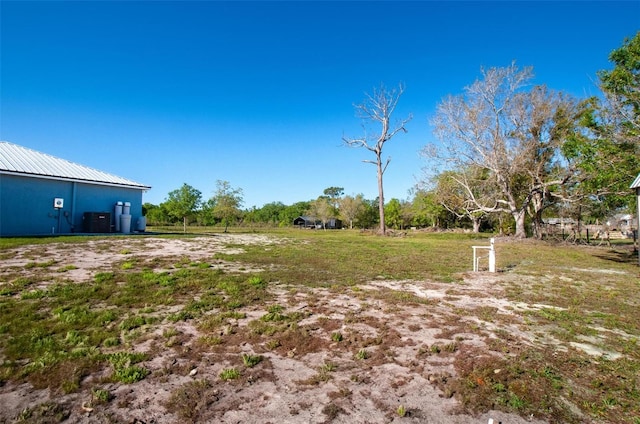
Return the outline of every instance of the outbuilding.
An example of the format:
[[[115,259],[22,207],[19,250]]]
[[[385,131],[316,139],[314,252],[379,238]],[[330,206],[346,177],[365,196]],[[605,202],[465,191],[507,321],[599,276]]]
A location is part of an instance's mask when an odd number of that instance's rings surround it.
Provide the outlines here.
[[[640,173],[638,175],[632,184],[630,188],[634,190],[637,196],[636,203],[637,207],[636,212],[636,235],[635,239],[637,243],[640,238]],[[638,248],[638,254],[639,266],[640,264],[640,248]]]
[[[142,194],[151,187],[120,177],[14,144],[0,140],[0,237],[13,236],[83,233],[105,233],[119,231],[126,232],[144,229],[144,218],[142,214]]]

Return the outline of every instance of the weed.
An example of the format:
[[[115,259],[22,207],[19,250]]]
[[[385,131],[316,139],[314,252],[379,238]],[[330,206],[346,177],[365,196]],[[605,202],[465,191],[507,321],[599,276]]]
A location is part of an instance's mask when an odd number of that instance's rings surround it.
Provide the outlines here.
[[[444,351],[451,353],[456,352],[458,349],[458,344],[454,342],[453,342],[446,344],[444,347]]]
[[[59,273],[62,273],[77,269],[78,269],[78,267],[70,264],[60,268],[56,271]]]
[[[184,422],[199,422],[198,418],[202,408],[206,407],[210,403],[200,401],[203,399],[216,399],[215,393],[211,393],[212,389],[212,385],[206,380],[196,380],[187,383],[172,392],[166,406],[169,411],[173,412]]]
[[[101,389],[95,388],[93,389],[92,390],[92,403],[94,404],[98,403],[99,404],[103,404],[107,403],[111,400],[113,396],[108,390],[104,389]]]
[[[56,264],[57,262],[56,260],[52,259],[51,260],[43,262],[30,262],[26,264],[25,264],[24,268],[26,269],[39,268],[48,268]]]
[[[272,340],[267,341],[265,345],[267,349],[272,350],[273,350],[281,346],[281,344],[279,340],[275,339],[270,339]]]
[[[120,368],[116,368],[113,377],[115,380],[126,384],[131,384],[141,380],[145,378],[149,373],[149,371],[141,367],[137,366],[128,366]]]
[[[170,327],[163,330],[163,334],[162,332],[163,337],[167,338],[167,339],[175,336],[179,334],[178,330],[174,327]]]
[[[217,336],[201,336],[199,339],[200,342],[206,345],[211,346],[215,346],[220,345],[223,343],[223,339],[221,337]]]
[[[115,274],[112,272],[98,272],[94,277],[94,281],[99,284],[104,284],[111,283],[113,282],[115,278]]]
[[[289,318],[281,312],[285,309],[279,305],[272,305],[267,308],[268,313],[261,317],[261,320],[266,322],[283,321]]]
[[[343,414],[345,413],[344,409],[332,403],[327,405],[322,409],[322,413],[326,415],[329,422],[333,421],[339,414]]]
[[[106,355],[106,359],[111,363],[114,369],[113,380],[128,384],[134,383],[143,379],[149,374],[149,371],[133,364],[137,363],[146,359],[146,355],[141,353],[136,353],[118,352],[116,353]]]
[[[111,347],[118,346],[120,343],[120,341],[118,337],[108,337],[103,341],[103,345],[106,347]]]
[[[41,299],[47,296],[47,292],[44,290],[38,289],[30,291],[21,293],[21,297],[23,300],[34,299]],[[0,294],[2,294],[1,291]]]
[[[263,289],[266,288],[267,284],[266,283],[261,277],[257,276],[251,276],[247,281],[248,284],[254,287]]]
[[[407,413],[406,409],[405,409],[404,405],[400,405],[397,409],[396,412],[399,417],[405,417]]]
[[[339,332],[335,332],[331,334],[331,340],[335,342],[341,342],[343,339],[343,335]]]
[[[240,376],[240,371],[239,371],[235,368],[226,368],[221,371],[219,375],[220,378],[225,381],[229,380],[233,380],[239,378]]]
[[[68,419],[71,413],[71,411],[63,407],[63,406],[52,401],[49,401],[38,405],[27,408],[20,413],[17,418],[17,422],[31,422],[35,423],[42,422],[62,422]]]
[[[259,355],[242,354],[242,356],[243,362],[245,366],[250,368],[253,367],[262,361],[263,357]]]
[[[61,385],[61,389],[63,393],[68,394],[76,392],[79,388],[79,384],[77,381],[69,380],[64,380]]]
[[[147,324],[151,324],[157,320],[152,317],[146,317],[137,315],[125,319],[120,323],[119,328],[122,330],[129,331],[143,326]]]
[[[330,362],[326,362],[322,365],[321,369],[322,371],[327,372],[333,372],[337,370],[337,365],[334,363]]]
[[[364,360],[368,358],[369,357],[369,353],[364,349],[360,349],[355,355],[355,358],[359,360]]]

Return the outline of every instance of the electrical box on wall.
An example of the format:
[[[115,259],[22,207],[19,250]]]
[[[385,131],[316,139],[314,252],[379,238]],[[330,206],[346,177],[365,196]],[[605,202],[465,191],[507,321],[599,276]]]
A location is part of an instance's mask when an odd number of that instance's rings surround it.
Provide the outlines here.
[[[54,208],[59,209],[63,208],[64,203],[64,199],[60,198],[55,198],[54,201]]]

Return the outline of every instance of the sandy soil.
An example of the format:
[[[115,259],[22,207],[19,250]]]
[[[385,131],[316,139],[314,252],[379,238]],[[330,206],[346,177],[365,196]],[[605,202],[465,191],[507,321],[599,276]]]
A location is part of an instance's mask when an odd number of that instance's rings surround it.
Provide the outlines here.
[[[306,316],[298,325],[306,333],[305,345],[285,340],[276,348],[238,338],[236,343],[226,343],[224,349],[204,352],[194,347],[200,334],[190,321],[173,324],[179,339],[169,348],[159,334],[149,334],[134,349],[150,353],[151,359],[141,364],[152,373],[136,384],[105,383],[101,375],[87,377],[78,393],[64,394],[35,389],[27,383],[0,386],[0,423],[13,423],[27,407],[41,416],[35,422],[49,422],[47,416],[59,412],[73,423],[172,423],[191,422],[214,423],[443,423],[508,423],[543,422],[490,410],[475,416],[461,413],[455,397],[443,390],[438,383],[453,376],[455,354],[429,354],[429,347],[439,343],[445,346],[453,340],[482,349],[487,339],[478,332],[464,329],[479,325],[491,332],[490,323],[481,322],[473,315],[465,316],[460,310],[488,307],[514,316],[513,328],[501,328],[519,339],[518,343],[529,343],[532,337],[519,329],[516,312],[537,305],[513,304],[503,298],[497,280],[509,276],[478,273],[468,275],[464,283],[455,286],[429,281],[392,281],[380,278],[359,287],[337,291],[270,285],[278,304],[288,306],[284,313],[301,312]],[[260,235],[233,235],[229,234],[183,240],[142,237],[128,239],[98,240],[72,247],[53,244],[20,248],[0,263],[0,271],[22,267],[32,261],[57,260],[52,272],[69,264],[76,267],[65,272],[65,278],[81,283],[127,258],[169,258],[188,261],[210,260],[216,252],[237,253],[246,243],[268,247],[286,241]],[[266,311],[247,308],[247,318],[230,321],[228,332],[240,335],[249,322],[260,317]],[[249,265],[216,260],[211,265],[226,271],[256,273],[261,270]],[[410,302],[387,302],[388,296],[400,296],[405,292],[433,301],[420,306]],[[91,387],[99,386],[112,392],[113,399],[106,403],[92,402]],[[243,368],[238,359],[242,353],[261,355],[264,360],[252,368]],[[224,381],[219,378],[220,371],[233,366],[243,370],[238,380]],[[362,360],[353,356],[364,345],[369,358]],[[335,331],[344,334],[344,341],[332,341],[331,336]],[[398,415],[400,405],[407,411],[403,418]]]

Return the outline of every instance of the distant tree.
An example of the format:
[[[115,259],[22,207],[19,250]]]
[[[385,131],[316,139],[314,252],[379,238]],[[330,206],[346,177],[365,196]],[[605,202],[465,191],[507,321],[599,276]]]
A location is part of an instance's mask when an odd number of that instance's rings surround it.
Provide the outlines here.
[[[349,223],[349,227],[353,230],[353,223],[357,218],[360,213],[364,210],[364,199],[362,194],[359,194],[355,196],[345,196],[339,200],[339,209],[340,215],[344,221]]]
[[[329,220],[334,217],[334,209],[329,200],[328,197],[321,196],[310,204],[309,215],[321,221],[324,229],[326,230],[326,225]]]
[[[438,202],[459,219],[469,219],[472,224],[474,233],[479,233],[482,220],[487,216],[486,210],[491,208],[496,203],[495,188],[495,182],[489,179],[490,175],[486,169],[472,166],[463,170],[443,172],[436,177],[434,193]]]
[[[377,169],[379,222],[380,226],[379,232],[384,235],[385,231],[384,202],[383,175],[391,159],[389,156],[384,162],[382,158],[384,144],[400,132],[407,132],[405,126],[412,118],[412,114],[395,124],[391,124],[391,117],[404,90],[404,85],[400,84],[398,88],[389,90],[382,84],[379,89],[374,89],[372,94],[366,94],[366,98],[363,103],[355,105],[356,114],[362,121],[364,135],[359,138],[348,138],[343,136],[342,140],[348,147],[362,147],[374,153],[376,160],[366,160],[362,162],[374,164]],[[369,123],[380,126],[371,134],[366,130]]]
[[[411,226],[415,215],[412,202],[405,200],[400,201],[401,205],[401,228],[403,229]]]
[[[446,210],[438,200],[434,191],[423,189],[416,189],[414,195],[412,202],[413,215],[412,224],[420,227],[432,226],[430,227],[437,227],[441,225],[441,222],[445,220]]]
[[[243,202],[243,196],[242,189],[238,188],[232,188],[229,182],[220,180],[216,182],[217,189],[213,197],[208,201],[208,205],[214,217],[222,222],[224,226],[224,232],[227,232],[229,224],[233,221],[239,219],[242,215],[241,207]]]
[[[400,201],[396,198],[392,198],[385,206],[385,212],[386,226],[396,229],[401,229],[403,220],[402,217],[402,206]]]
[[[633,38],[625,40],[624,44],[610,54],[609,59],[615,64],[613,69],[599,71],[600,87],[604,95],[603,99],[594,97],[585,101],[581,110],[580,121],[586,132],[576,132],[569,143],[564,148],[564,152],[571,160],[575,161],[582,180],[581,188],[583,193],[589,196],[586,202],[592,211],[600,209],[602,216],[622,207],[632,208],[635,197],[628,188],[640,169],[640,31]],[[592,203],[595,199],[600,205]]]
[[[275,226],[280,225],[283,221],[282,215],[283,211],[288,207],[281,202],[273,202],[263,205],[261,209],[256,209],[254,213],[255,220],[258,222],[267,223]]]
[[[615,65],[613,70],[603,70],[597,73],[600,79],[600,87],[610,102],[610,110],[618,124],[617,131],[613,135],[620,141],[640,144],[640,30],[633,38],[625,40],[622,47],[615,50],[610,54],[609,58]]]
[[[377,198],[372,200],[363,199],[363,207],[361,208],[354,221],[357,222],[359,227],[364,229],[367,228],[373,228],[379,225],[379,211],[378,209],[379,201]]]
[[[143,215],[147,217],[147,222],[151,225],[158,225],[167,223],[171,220],[164,206],[165,205],[156,205],[149,203],[145,203],[143,206]]]
[[[183,223],[183,231],[186,233],[187,220],[189,216],[193,215],[200,206],[202,196],[201,192],[188,184],[184,183],[182,187],[170,192],[167,199],[163,204],[169,216],[175,217],[177,219],[182,219]]]
[[[340,187],[329,187],[324,190],[323,194],[329,198],[330,203],[337,212],[337,210],[340,198],[344,193],[344,188]]]

